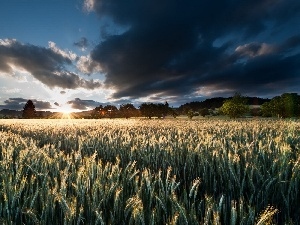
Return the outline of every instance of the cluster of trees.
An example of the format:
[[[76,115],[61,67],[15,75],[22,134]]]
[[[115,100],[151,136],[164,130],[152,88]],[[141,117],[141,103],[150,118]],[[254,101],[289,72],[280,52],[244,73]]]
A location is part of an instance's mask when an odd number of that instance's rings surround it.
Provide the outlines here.
[[[198,112],[203,109],[211,109],[220,108],[226,99],[227,98],[220,97],[215,98],[207,99],[203,101],[197,101],[186,103],[182,105],[178,108],[179,113],[187,115],[190,111],[197,112]]]
[[[300,96],[296,93],[285,93],[270,100],[253,97],[244,97],[237,93],[232,97],[230,98],[216,98],[208,99],[202,102],[193,102],[184,104],[177,109],[170,108],[168,102],[163,103],[142,103],[137,109],[132,103],[124,104],[119,107],[119,109],[113,105],[99,106],[91,111],[89,118],[101,119],[102,118],[126,118],[143,116],[149,118],[155,117],[162,118],[168,115],[175,117],[179,115],[186,115],[191,119],[195,116],[219,115],[220,114],[227,115],[231,118],[235,118],[247,115],[253,116],[276,117],[284,118],[295,117],[300,117]],[[22,118],[39,118],[39,116],[32,101],[28,100],[23,109]],[[249,104],[254,105],[261,105],[261,107],[250,109]]]
[[[225,100],[223,104],[220,109],[220,112],[224,114],[229,116],[231,118],[235,118],[240,117],[249,111],[249,107],[247,104],[247,99],[239,94],[241,93],[236,93],[231,99]]]
[[[220,112],[232,118],[240,117],[248,113],[253,116],[274,117],[283,118],[300,117],[300,96],[296,93],[285,93],[280,96],[277,96],[270,100],[263,103],[260,108],[255,108],[251,110],[250,109],[247,103],[247,99],[239,94],[237,93],[232,98],[225,101],[220,109]]]
[[[267,117],[272,117],[270,116],[282,118],[299,117],[300,115],[300,96],[296,93],[285,93],[280,96],[278,96],[274,97],[270,102],[263,103],[261,107],[261,112],[262,116]]]
[[[101,105],[93,110],[91,114],[91,118],[97,119],[106,118],[115,118],[120,117],[125,118],[136,117],[140,116],[140,113],[138,109],[136,109],[134,105],[127,103],[129,104],[125,104],[121,105],[119,109],[116,106],[112,105],[103,106]]]
[[[181,114],[186,115],[187,115],[189,119],[191,119],[195,116],[197,116],[202,115],[200,116],[204,117],[208,115],[218,115],[211,109],[205,108],[201,108],[199,109],[196,111],[195,111],[191,109],[188,109],[190,110],[184,112],[184,113]]]
[[[93,110],[91,116],[93,118],[126,118],[142,116],[149,117],[147,118],[157,117],[159,118],[167,116],[171,111],[171,110],[168,103],[166,102],[165,104],[159,103],[143,103],[139,106],[138,110],[134,105],[129,103],[121,105],[119,109],[116,106],[112,105],[103,106],[101,105]]]
[[[186,103],[182,105],[178,108],[179,113],[181,114],[185,114],[185,115],[191,110],[195,112],[199,112],[199,114],[201,114],[200,111],[204,109],[213,110],[222,107],[223,103],[227,100],[233,99],[231,98],[233,97],[227,98],[220,97],[217,97],[213,98],[207,99],[203,101],[198,101]],[[253,105],[261,105],[266,102],[269,102],[270,100],[257,97],[243,97],[243,98],[246,103],[246,104]]]
[[[159,103],[158,104],[152,103],[142,103],[140,107],[139,107],[141,115],[142,115],[149,118],[150,120],[153,116],[154,117],[162,118],[168,115],[171,111],[171,110],[168,103],[166,102],[165,104]]]

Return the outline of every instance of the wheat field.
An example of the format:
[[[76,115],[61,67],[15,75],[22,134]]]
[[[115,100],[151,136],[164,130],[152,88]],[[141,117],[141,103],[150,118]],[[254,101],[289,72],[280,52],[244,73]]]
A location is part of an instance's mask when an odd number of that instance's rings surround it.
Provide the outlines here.
[[[191,120],[178,119],[154,120],[135,119],[67,120],[56,120],[0,120],[0,224],[171,224],[300,224],[300,121],[294,120],[250,119],[233,120],[215,119]]]

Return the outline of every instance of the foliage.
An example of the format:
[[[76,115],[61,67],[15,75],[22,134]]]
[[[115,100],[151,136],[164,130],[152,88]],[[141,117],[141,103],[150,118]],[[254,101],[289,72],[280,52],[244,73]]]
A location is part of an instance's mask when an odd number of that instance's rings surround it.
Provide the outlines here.
[[[250,115],[253,116],[257,117],[258,116],[262,116],[262,113],[261,108],[251,108],[250,111]]]
[[[92,112],[91,114],[91,118],[95,119],[108,118],[115,118],[119,116],[119,111],[116,106],[112,105],[106,105],[104,108],[101,104],[100,106],[95,108]]]
[[[37,117],[37,113],[36,112],[34,102],[33,104],[32,100],[28,100],[23,109],[22,117],[26,119],[30,119],[35,118]]]
[[[264,103],[261,108],[262,112],[262,115],[266,117],[274,116],[284,118],[292,117],[296,117],[300,115],[300,97],[298,94],[294,93],[285,93],[280,96],[275,97],[269,102]]]
[[[172,118],[177,118],[177,117],[179,114],[177,110],[173,108],[171,108],[170,110],[170,114],[174,117]]]
[[[295,117],[300,115],[300,97],[298,94],[294,93],[285,93],[281,95],[281,98],[283,102],[284,108],[283,106],[284,110],[283,113],[280,115],[285,118],[291,117]]]
[[[300,197],[299,193],[300,177],[299,157],[300,141],[300,121],[254,120],[225,121],[221,120],[202,120],[200,127],[197,120],[165,120],[159,122],[152,120],[114,120],[104,119],[99,121],[77,120],[34,120],[0,121],[0,216],[2,224],[256,224],[264,224],[273,222],[277,224],[300,224]]]
[[[112,105],[106,105],[103,109],[105,117],[108,118],[116,118],[118,115],[118,108],[116,106]]]
[[[121,117],[126,118],[135,117],[139,116],[139,112],[138,111],[134,106],[134,105],[129,103],[127,104],[122,104],[119,109],[120,115]]]
[[[199,114],[203,117],[208,116],[206,115],[210,115],[210,113],[208,109],[207,108],[203,108],[199,110]]]
[[[191,119],[195,116],[195,114],[193,110],[189,110],[187,114],[188,118]]]
[[[157,117],[159,118],[164,117],[169,114],[170,110],[169,104],[167,102],[164,104],[160,103],[154,104],[156,103],[142,103],[139,108],[142,115],[149,118],[150,119],[153,117]]]
[[[150,120],[155,114],[155,104],[153,103],[142,103],[139,107],[139,109],[142,115],[149,118]]]
[[[101,105],[97,107],[92,111],[91,116],[93,119],[100,119],[105,117],[105,113],[104,109],[102,105]]]
[[[247,111],[248,113],[249,108],[246,104],[246,99],[243,97],[238,93],[237,93],[230,99],[225,101],[221,108],[219,109],[221,110],[223,114],[227,115],[231,118],[235,118],[240,117],[246,113]]]
[[[272,104],[273,103],[267,102],[261,105],[261,112],[263,117],[271,117],[275,112],[273,110]]]
[[[227,98],[220,97],[216,97],[214,98],[206,99],[203,101],[197,101],[186,103],[180,106],[179,109],[180,113],[185,114],[190,110],[197,111],[201,110],[201,109],[205,108],[213,110],[213,109],[220,108],[223,104],[225,100],[230,100]],[[249,105],[261,105],[264,103],[269,101],[269,99],[265,99],[257,97],[244,97]]]
[[[213,109],[221,107],[223,103],[226,99],[221,97],[219,97],[217,98],[206,99],[206,100],[200,102],[198,101],[186,103],[182,105],[179,107],[179,111],[183,114],[187,114],[189,110],[198,111],[203,108]]]

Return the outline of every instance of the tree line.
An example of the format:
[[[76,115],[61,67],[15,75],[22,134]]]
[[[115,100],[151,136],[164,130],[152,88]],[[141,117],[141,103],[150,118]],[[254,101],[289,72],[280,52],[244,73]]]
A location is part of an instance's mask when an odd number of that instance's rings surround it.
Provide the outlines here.
[[[247,103],[247,98],[243,97],[237,92],[231,99],[225,100],[223,104],[220,109],[220,113],[227,115],[232,118],[240,117],[246,114],[253,116],[272,117],[284,118],[299,117],[300,115],[300,96],[296,93],[285,93],[280,96],[276,96],[269,101],[263,103],[260,108],[254,108],[250,109],[249,105]]]
[[[175,118],[179,115],[186,115],[191,119],[195,116],[222,115],[226,115],[232,118],[236,118],[247,115],[250,116],[275,117],[283,118],[298,117],[300,116],[300,96],[296,93],[285,93],[280,96],[277,96],[271,99],[265,99],[254,97],[247,97],[243,96],[239,93],[236,93],[235,95],[229,98],[217,98],[207,99],[201,102],[192,102],[182,105],[178,108],[171,108],[167,102],[163,103],[142,103],[137,109],[132,103],[123,104],[118,108],[113,105],[99,106],[90,111],[89,115],[85,118],[99,119],[104,118],[117,118],[146,117],[150,119],[154,117],[161,118],[168,116],[172,116]],[[22,118],[38,118],[43,117],[37,113],[34,103],[30,100],[28,100],[23,109]],[[260,105],[260,107],[252,108],[248,105]]]
[[[159,103],[143,103],[137,108],[132,104],[131,103],[123,104],[118,109],[116,106],[112,105],[103,106],[101,105],[93,110],[91,114],[91,118],[97,119],[106,118],[118,118],[116,117],[126,118],[144,116],[150,119],[154,117],[162,118],[170,114],[171,110],[168,103],[166,101],[165,104]]]

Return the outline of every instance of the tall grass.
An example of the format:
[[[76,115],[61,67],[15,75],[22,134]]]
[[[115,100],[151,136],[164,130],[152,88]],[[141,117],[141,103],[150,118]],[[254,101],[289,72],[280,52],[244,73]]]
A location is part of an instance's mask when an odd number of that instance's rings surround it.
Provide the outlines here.
[[[14,120],[0,120],[0,219],[2,224],[273,224],[300,224],[300,156],[300,121],[258,120],[207,120],[198,121],[170,120]]]

